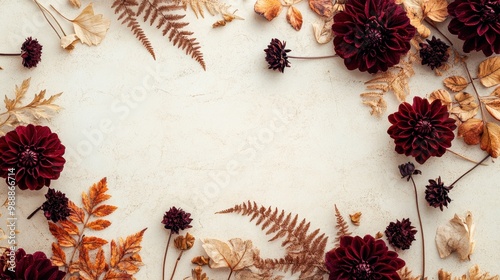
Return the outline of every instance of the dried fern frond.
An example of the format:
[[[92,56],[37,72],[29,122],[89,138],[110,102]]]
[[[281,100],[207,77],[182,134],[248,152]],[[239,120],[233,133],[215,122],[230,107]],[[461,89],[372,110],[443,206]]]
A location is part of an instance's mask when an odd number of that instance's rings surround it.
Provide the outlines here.
[[[54,103],[62,93],[60,93],[53,95],[48,98],[45,98],[46,91],[44,90],[40,91],[40,93],[36,94],[30,103],[23,106],[22,101],[25,97],[30,85],[30,77],[22,82],[21,86],[15,88],[15,98],[9,99],[6,95],[4,100],[6,112],[0,113],[0,136],[4,135],[5,133],[19,125],[25,125],[31,123],[36,123],[41,119],[47,120],[62,108]]]
[[[412,275],[412,271],[406,266],[401,269],[397,271],[398,275],[399,275],[401,280],[419,280],[423,277],[419,276],[421,275],[415,276]],[[427,277],[423,279],[427,279]]]
[[[293,215],[282,210],[280,212],[276,207],[274,210],[270,207],[259,206],[254,202],[249,201],[216,213],[222,214],[233,213],[251,217],[251,221],[256,220],[256,225],[260,225],[262,230],[265,230],[266,235],[273,235],[269,241],[273,241],[279,239],[284,239],[281,246],[286,248],[286,256],[282,259],[264,259],[256,261],[258,269],[267,270],[291,271],[292,274],[300,272],[299,279],[313,279],[322,276],[327,273],[324,264],[324,254],[328,238],[324,233],[320,234],[319,228],[309,233],[310,223],[303,219],[299,222],[298,215]]]
[[[349,236],[353,233],[349,231],[349,227],[347,223],[342,216],[336,205],[334,205],[335,209],[336,225],[337,231],[337,235],[335,241],[335,246],[337,247],[339,246],[340,238],[344,236]]]

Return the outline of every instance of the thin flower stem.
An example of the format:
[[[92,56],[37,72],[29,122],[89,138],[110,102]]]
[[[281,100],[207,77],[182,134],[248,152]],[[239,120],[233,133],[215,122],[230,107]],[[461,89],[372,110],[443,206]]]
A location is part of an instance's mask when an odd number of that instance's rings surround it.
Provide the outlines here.
[[[421,279],[425,279],[425,243],[423,227],[422,221],[419,208],[418,198],[416,185],[414,180],[412,176],[410,174],[410,178],[412,182],[414,188],[415,196],[416,208],[418,216],[422,241],[422,274]]]
[[[480,103],[479,106],[483,120],[485,119],[486,115],[484,114],[484,110],[482,104],[483,104],[481,101],[480,96],[476,88],[472,77],[469,70],[466,62],[464,61],[463,60],[463,64],[465,68],[472,85],[477,98]]]
[[[478,163],[478,162],[465,156],[454,151],[450,149],[447,149],[447,151],[463,159],[473,163],[478,164],[485,166],[487,166],[487,164],[482,163]]]
[[[36,213],[42,209],[42,206],[39,207],[28,216],[27,219],[31,219]]]
[[[320,59],[329,58],[333,58],[339,56],[336,54],[332,55],[324,56],[306,57],[290,56],[288,56],[288,58],[299,59]]]
[[[174,274],[175,276],[176,269],[181,258],[184,251],[185,250],[181,250],[181,251],[177,259],[172,273],[171,276],[170,280],[173,280]]]
[[[166,248],[164,255],[163,266],[162,279],[165,280],[165,276],[166,260],[167,256],[170,242],[171,240],[171,236],[172,238],[173,233],[171,230],[169,236],[167,243]]]
[[[0,53],[0,56],[19,56],[22,54],[20,53]]]
[[[490,157],[489,153],[488,155],[479,162],[477,163],[471,168],[457,179],[448,187],[453,187],[457,182],[469,173],[482,163]]]
[[[51,13],[42,5],[36,0],[33,0],[38,7],[42,13],[44,17],[48,23],[55,32],[60,39],[61,37],[59,33],[54,26],[50,21],[46,15],[45,12],[47,12],[55,19]],[[64,32],[63,30],[63,33],[65,36]],[[56,21],[57,23],[57,20]]]
[[[424,20],[443,37],[448,41],[453,48],[453,42],[442,32],[441,31],[435,24],[435,23],[427,18]]]
[[[227,279],[228,280],[230,280],[231,277],[233,272],[233,269],[231,269],[230,273]]]
[[[56,9],[51,5],[50,6],[55,12],[68,21],[70,21],[70,22],[72,21],[63,15]]]

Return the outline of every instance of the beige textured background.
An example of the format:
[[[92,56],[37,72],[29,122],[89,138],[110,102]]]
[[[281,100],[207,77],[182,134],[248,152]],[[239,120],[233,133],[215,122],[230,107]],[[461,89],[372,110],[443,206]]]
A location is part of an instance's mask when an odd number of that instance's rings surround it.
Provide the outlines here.
[[[397,100],[388,94],[388,112],[380,119],[371,116],[359,96],[371,75],[345,70],[341,58],[309,61],[291,60],[293,66],[283,74],[267,70],[263,50],[273,37],[286,41],[292,55],[303,56],[329,55],[333,52],[331,44],[320,46],[314,41],[311,24],[318,18],[310,12],[306,1],[296,6],[304,13],[303,31],[297,32],[286,24],[285,11],[271,23],[252,12],[254,1],[230,1],[245,20],[234,22],[221,29],[212,29],[211,24],[219,18],[209,16],[197,20],[189,9],[186,19],[191,22],[187,29],[194,32],[202,48],[207,66],[207,72],[152,28],[146,28],[157,54],[157,61],[153,60],[125,26],[119,24],[107,1],[96,1],[94,10],[112,20],[110,30],[101,45],[94,47],[80,45],[70,54],[60,48],[57,38],[31,1],[0,0],[0,46],[2,51],[17,50],[26,36],[37,37],[43,46],[42,62],[35,69],[25,70],[17,58],[0,57],[0,93],[12,96],[14,87],[27,77],[32,77],[30,95],[45,88],[50,93],[64,92],[58,103],[65,108],[49,124],[67,148],[67,164],[60,178],[52,186],[66,193],[70,199],[79,202],[81,192],[103,177],[107,177],[113,204],[119,209],[109,217],[113,224],[99,235],[108,238],[126,236],[147,227],[141,253],[145,265],[137,275],[137,279],[160,279],[162,258],[167,235],[160,222],[165,211],[174,205],[192,213],[194,227],[188,231],[198,239],[194,249],[186,253],[178,270],[176,279],[187,277],[192,267],[188,260],[202,252],[200,238],[214,238],[225,240],[235,237],[253,240],[265,257],[280,257],[283,252],[278,243],[267,243],[267,237],[245,217],[234,215],[214,215],[215,212],[248,200],[296,213],[330,236],[329,247],[333,244],[335,234],[333,204],[345,215],[359,211],[363,213],[360,227],[350,227],[356,235],[375,234],[397,219],[409,218],[418,226],[412,186],[400,177],[397,166],[411,160],[395,153],[393,144],[386,132],[389,125],[387,115],[397,109]],[[434,158],[418,168],[424,173],[416,178],[426,234],[428,276],[435,280],[439,267],[461,275],[476,262],[486,271],[499,274],[498,253],[500,248],[498,199],[500,195],[498,163],[491,160],[458,183],[450,194],[453,201],[444,212],[425,206],[424,191],[427,180],[440,177],[449,184],[473,165],[448,153],[441,158]],[[463,215],[470,209],[475,217],[477,246],[470,262],[460,262],[455,255],[440,261],[434,243],[436,226],[446,223],[456,213]],[[23,219],[44,201],[43,192],[18,191],[19,245],[29,251],[42,250],[49,253],[53,239],[41,213],[30,220]],[[416,76],[411,79],[412,95],[425,96],[442,85],[441,80],[425,68],[416,66]],[[421,241],[418,235],[411,249],[399,254],[416,273],[421,269]],[[485,155],[478,147],[467,147],[458,138],[451,149],[478,160]],[[62,0],[45,0],[43,4],[52,4],[70,18],[79,13]],[[217,272],[209,270],[212,279],[226,279],[228,271]],[[469,61],[473,72],[481,56],[477,55]],[[168,263],[171,270],[176,253],[171,249]],[[461,68],[455,67],[449,73],[463,74]],[[489,93],[480,87],[482,94]]]

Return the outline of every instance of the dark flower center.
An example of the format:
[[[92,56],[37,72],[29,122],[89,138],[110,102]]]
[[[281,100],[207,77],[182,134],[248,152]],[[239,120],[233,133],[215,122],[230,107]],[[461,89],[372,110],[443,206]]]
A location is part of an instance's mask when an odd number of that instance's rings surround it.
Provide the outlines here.
[[[483,8],[480,14],[481,14],[481,21],[483,22],[492,23],[500,21],[500,4],[498,1],[492,2],[494,1],[488,1],[483,7]]]
[[[369,264],[365,261],[362,262],[356,265],[353,270],[353,278],[358,280],[363,279],[372,279],[373,270],[371,265]]]
[[[39,157],[38,158],[38,154],[29,147],[27,147],[20,155],[20,162],[23,166],[28,167],[32,167],[37,165]]]
[[[375,18],[371,18],[364,26],[365,28],[364,32],[363,45],[364,48],[374,49],[379,47],[381,44],[383,40],[383,28],[378,22]]]
[[[426,135],[430,134],[433,130],[432,123],[431,125],[430,121],[424,119],[418,121],[415,127],[416,132],[417,132],[422,135]]]

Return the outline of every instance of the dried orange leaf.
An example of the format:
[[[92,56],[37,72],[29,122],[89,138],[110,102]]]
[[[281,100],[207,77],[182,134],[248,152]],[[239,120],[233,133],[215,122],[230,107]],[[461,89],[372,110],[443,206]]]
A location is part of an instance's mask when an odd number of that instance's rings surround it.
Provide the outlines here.
[[[468,86],[468,82],[467,81],[464,77],[460,76],[453,76],[446,78],[444,81],[444,85],[451,90],[455,92],[459,92],[463,90]]]
[[[50,222],[48,222],[49,226],[49,229],[51,233],[57,240],[59,245],[63,247],[75,247],[77,244],[76,240],[72,237],[61,227],[60,227],[54,223]]]
[[[231,268],[232,271],[237,271],[242,270],[254,265],[254,257],[258,255],[259,251],[255,248],[250,240],[243,241],[242,239],[237,238],[229,240],[229,244],[215,239],[205,239],[202,246],[210,258],[209,266],[212,268],[221,268],[226,267]]]
[[[95,261],[93,265],[93,270],[94,270],[96,275],[98,276],[102,274],[105,270],[106,266],[106,262],[104,254],[104,251],[101,249],[103,248],[98,248],[98,251],[96,255]]]
[[[452,101],[450,93],[447,91],[442,89],[438,89],[438,90],[433,91],[428,98],[431,103],[435,100],[441,100],[442,105],[446,105],[448,110],[451,110],[452,108]]]
[[[102,230],[110,226],[111,224],[111,222],[107,220],[101,219],[97,219],[97,220],[90,222],[89,222],[84,226],[86,227],[95,230]]]
[[[92,211],[92,202],[90,200],[88,195],[84,192],[82,194],[82,203],[84,208],[87,213],[91,213]]]
[[[147,228],[144,228],[143,230],[127,237],[124,242],[124,240],[120,237],[120,247],[122,248],[123,254],[131,254],[139,252],[141,249],[141,243],[143,238],[144,232],[145,232]]]
[[[70,21],[73,23],[76,36],[80,39],[81,42],[90,46],[93,45],[98,45],[104,38],[110,26],[110,20],[105,18],[104,18],[102,14],[95,15],[92,2],[74,19]]]
[[[98,204],[104,201],[109,199],[111,196],[105,193],[108,190],[107,185],[107,179],[106,177],[102,178],[99,182],[95,184],[90,188],[89,195],[94,207]]]
[[[438,227],[435,240],[438,251],[441,258],[445,258],[455,251],[458,253],[461,260],[465,260],[470,259],[470,256],[473,252],[475,244],[473,238],[475,227],[472,220],[472,213],[468,211],[464,219],[455,214],[454,218],[450,220],[449,224]]]
[[[143,265],[142,259],[141,258],[139,254],[134,254],[123,259],[118,263],[117,267],[118,269],[125,272],[129,274],[134,274],[138,272],[140,268],[138,267]]]
[[[295,6],[291,6],[288,8],[287,15],[287,20],[296,31],[300,30],[303,22],[302,15],[299,10],[294,7]]]
[[[135,279],[133,276],[126,273],[113,270],[111,270],[107,272],[104,277],[103,280],[114,280],[118,279],[122,280]]]
[[[481,149],[484,150],[490,154],[493,158],[497,158],[500,154],[500,126],[495,123],[489,122],[488,121],[484,127],[484,131],[481,140],[480,145],[481,143]]]
[[[500,120],[500,99],[494,99],[496,100],[492,100],[484,101],[485,107],[490,114],[497,120]]]
[[[121,255],[120,249],[114,240],[112,240],[110,244],[111,257],[110,262],[110,266],[112,267],[116,267],[120,259]]]
[[[89,250],[93,250],[99,248],[108,243],[109,242],[99,237],[95,237],[91,236],[91,237],[84,236],[82,239],[81,244],[82,242],[82,246]]]
[[[254,11],[259,14],[263,16],[269,21],[273,19],[277,16],[278,16],[282,9],[282,6],[280,0],[257,0],[257,1],[254,6]]]
[[[464,138],[464,142],[469,145],[476,145],[480,143],[481,137],[483,133],[483,130],[484,124],[482,120],[476,118],[472,118],[461,124],[458,128],[458,136]]]
[[[66,220],[63,220],[59,221],[59,223],[68,234],[73,235],[77,235],[79,234],[79,230],[77,226],[73,223],[70,221]]]
[[[84,223],[85,218],[85,214],[83,209],[77,206],[72,201],[68,201],[68,207],[70,210],[69,220],[70,220],[76,223]]]
[[[309,0],[309,7],[317,14],[322,17],[329,18],[333,17],[333,10],[334,12],[333,5],[333,1],[329,0]]]
[[[117,208],[116,206],[108,205],[102,205],[100,206],[99,206],[92,211],[92,215],[99,217],[103,217],[109,215],[114,212]]]
[[[485,87],[489,87],[497,85],[500,83],[500,56],[495,56],[497,57],[492,57],[485,60],[479,64],[479,66],[478,79],[479,77],[481,82]]]
[[[52,245],[52,251],[53,255],[51,258],[53,265],[58,266],[65,266],[66,264],[66,257],[65,253],[62,249],[57,243],[53,242]]]
[[[428,0],[426,1],[422,1],[422,10],[424,17],[426,17],[436,22],[442,22],[447,19],[446,18],[448,15],[447,7],[449,3],[445,0]]]

